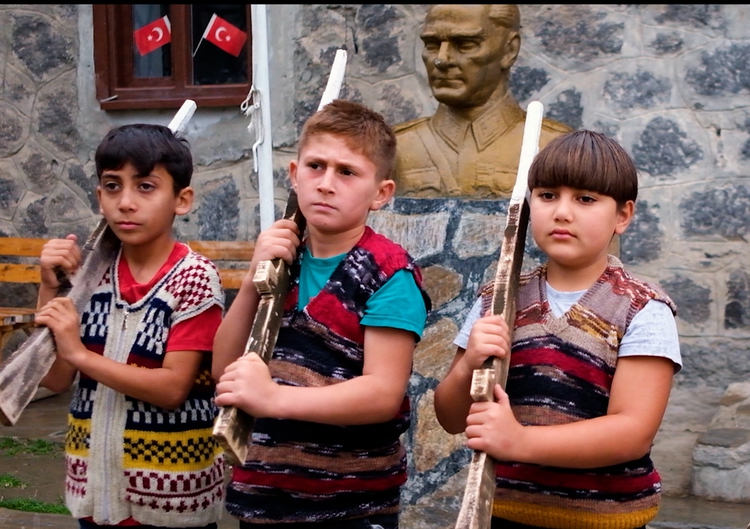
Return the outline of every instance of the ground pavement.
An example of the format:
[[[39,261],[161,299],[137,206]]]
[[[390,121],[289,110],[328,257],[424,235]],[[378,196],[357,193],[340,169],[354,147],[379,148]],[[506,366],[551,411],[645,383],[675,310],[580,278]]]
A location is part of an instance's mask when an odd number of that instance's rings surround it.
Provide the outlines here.
[[[649,529],[745,529],[750,521],[750,504],[739,504],[703,501],[695,498],[681,498],[665,497],[656,520],[649,525]],[[26,489],[0,489],[0,496],[33,497],[54,502],[63,495],[64,466],[60,456],[53,458],[18,456],[11,458],[4,456],[0,458],[0,474],[12,473],[30,484]],[[24,412],[16,425],[9,427],[0,426],[0,436],[11,436],[26,439],[46,439],[62,441],[66,426],[66,413],[71,393],[66,393],[38,399],[31,403]],[[77,529],[78,525],[74,519],[67,515],[38,514],[4,509],[0,509],[0,529]],[[236,529],[238,525],[231,516],[226,515],[219,525],[219,529]]]

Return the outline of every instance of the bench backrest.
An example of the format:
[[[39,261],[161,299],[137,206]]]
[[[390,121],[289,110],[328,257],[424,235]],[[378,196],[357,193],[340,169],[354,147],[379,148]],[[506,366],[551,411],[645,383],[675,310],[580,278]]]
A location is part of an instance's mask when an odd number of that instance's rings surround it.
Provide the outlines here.
[[[224,289],[239,289],[243,278],[247,272],[254,253],[254,242],[244,241],[197,241],[186,241],[192,249],[215,263],[219,271]]]
[[[17,283],[40,283],[40,268],[37,262],[43,246],[49,240],[42,238],[28,238],[0,237],[0,282]],[[246,241],[187,241],[188,245],[195,251],[203,255],[214,262],[219,270],[224,289],[239,289],[243,277],[246,273],[254,251],[254,243]],[[1,262],[10,259],[21,262]]]
[[[13,259],[19,261],[26,261],[26,263],[10,263],[0,262],[0,282],[29,283],[40,283],[40,270],[38,264],[32,264],[30,258],[38,258],[47,239],[27,238],[0,237],[0,257],[5,256],[19,257],[28,259]]]

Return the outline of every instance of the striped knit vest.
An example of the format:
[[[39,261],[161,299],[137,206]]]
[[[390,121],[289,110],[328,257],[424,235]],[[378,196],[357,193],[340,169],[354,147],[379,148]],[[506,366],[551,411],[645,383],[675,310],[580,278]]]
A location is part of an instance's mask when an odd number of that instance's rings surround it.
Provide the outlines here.
[[[367,425],[337,426],[293,420],[257,419],[245,465],[235,468],[227,493],[227,509],[232,515],[255,523],[322,522],[399,512],[400,486],[406,481],[406,453],[399,439],[410,424],[410,402],[405,394],[399,413],[387,422]],[[367,228],[362,238],[337,267],[320,293],[313,297],[302,311],[297,310],[300,261],[292,267],[294,283],[286,302],[283,323],[269,367],[273,378],[280,384],[313,387],[333,385],[362,375],[364,355],[364,328],[360,323],[368,299],[398,271],[404,269],[412,273],[421,289],[421,272],[403,248]],[[423,294],[429,311],[429,299]]]
[[[619,345],[633,317],[652,299],[666,303],[675,311],[672,301],[656,286],[640,280],[628,273],[617,258],[609,256],[608,267],[595,284],[560,319],[553,316],[546,298],[546,266],[522,276],[519,288],[512,351],[506,389],[515,416],[523,425],[554,425],[589,419],[606,415]],[[654,518],[657,512],[661,493],[660,478],[648,454],[638,460],[597,469],[573,469],[508,462],[496,462],[497,489],[493,509],[493,516],[533,526],[560,529],[630,529],[642,526]],[[493,290],[489,285],[482,290],[484,309],[489,308]]]
[[[193,387],[184,403],[175,410],[167,410],[127,396],[93,380],[82,373],[70,407],[66,443],[66,503],[74,518],[93,517],[97,523],[113,525],[131,516],[143,524],[174,527],[202,526],[218,520],[223,512],[224,453],[211,434],[217,407],[213,404],[214,385],[210,373],[210,356],[206,354]],[[147,369],[159,368],[163,363],[167,337],[171,326],[202,312],[215,304],[223,307],[223,295],[217,270],[210,261],[191,251],[137,303],[129,305],[120,298],[117,275],[119,255],[99,285],[81,317],[81,338],[87,348],[114,360]]]

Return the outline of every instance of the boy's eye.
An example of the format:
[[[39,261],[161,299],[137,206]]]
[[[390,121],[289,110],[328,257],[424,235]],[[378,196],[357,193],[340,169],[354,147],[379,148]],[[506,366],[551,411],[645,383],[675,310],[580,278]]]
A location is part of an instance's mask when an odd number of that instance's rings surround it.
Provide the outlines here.
[[[322,164],[315,162],[310,162],[309,164],[308,162],[308,167],[315,170],[322,168]]]
[[[579,200],[584,203],[592,203],[596,202],[596,199],[592,196],[588,195],[584,195],[580,197],[579,196]]]
[[[103,188],[108,191],[114,191],[118,189],[119,187],[117,183],[113,182],[103,182],[102,185]]]
[[[549,200],[553,199],[555,195],[552,192],[548,191],[540,191],[538,195],[541,199],[545,200]]]
[[[144,182],[140,184],[139,183],[139,188],[144,191],[150,191],[154,189],[155,189],[155,185],[149,182]]]

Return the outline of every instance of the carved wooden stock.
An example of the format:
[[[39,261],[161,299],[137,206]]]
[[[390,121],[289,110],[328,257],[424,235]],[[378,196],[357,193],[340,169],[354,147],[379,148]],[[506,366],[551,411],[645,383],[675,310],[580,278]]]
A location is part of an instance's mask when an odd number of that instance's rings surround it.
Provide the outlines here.
[[[493,290],[492,313],[503,316],[512,332],[515,316],[516,296],[524,250],[529,211],[526,200],[519,204],[509,205],[507,225]],[[484,452],[473,451],[462,504],[456,526],[457,529],[488,529],[490,525],[495,487],[495,471],[494,460]],[[485,362],[482,368],[474,371],[472,379],[471,394],[474,401],[480,402],[494,400],[494,385],[499,384],[505,388],[510,358],[506,356],[503,360],[493,356]]]
[[[269,362],[276,343],[281,324],[285,299],[290,287],[290,274],[289,265],[281,259],[275,259],[271,261],[261,261],[252,280],[260,295],[259,303],[251,331],[243,356],[253,352],[258,354],[265,362]],[[221,409],[214,424],[213,435],[224,449],[228,462],[234,466],[244,463],[247,452],[247,446],[254,424],[254,418],[237,407],[228,406]],[[289,196],[284,217],[292,220],[297,224],[301,238],[305,228],[305,219],[298,207],[296,194],[292,189]]]
[[[494,282],[491,309],[493,315],[502,315],[507,323],[512,337],[516,308],[516,296],[522,265],[529,214],[529,206],[526,198],[528,170],[537,152],[543,113],[543,108],[540,102],[531,102],[527,110],[527,115],[516,183],[509,202],[503,241]],[[470,463],[466,486],[455,529],[489,529],[492,515],[492,507],[496,486],[494,461],[488,454],[475,450]],[[487,359],[481,369],[474,370],[470,392],[474,401],[481,402],[494,400],[494,385],[499,384],[504,388],[506,384],[510,359],[509,355],[502,359],[495,357]]]
[[[276,341],[281,323],[285,298],[290,286],[289,267],[281,258],[259,263],[253,281],[260,295],[260,299],[250,336],[247,342],[244,354],[255,352],[266,362],[270,360]],[[254,424],[254,418],[235,407],[224,407],[220,411],[214,424],[213,434],[224,449],[226,458],[231,465],[238,465],[245,462],[247,451],[247,446]],[[329,78],[319,105],[318,110],[338,97],[343,82],[347,57],[346,50],[339,49],[336,53]],[[291,189],[283,218],[294,220],[299,229],[300,239],[304,234],[306,223],[304,217],[299,209],[296,192]]]
[[[26,341],[7,359],[0,366],[0,422],[6,426],[14,425],[25,408],[33,398],[39,384],[51,367],[56,357],[56,349],[53,335],[47,327],[37,327]],[[82,247],[82,265],[75,275],[68,281],[69,288],[62,288],[57,295],[71,298],[80,314],[85,307],[108,267],[116,256],[120,242],[108,226],[106,220],[102,220]]]
[[[26,341],[7,359],[0,366],[0,422],[8,427],[14,425],[35,394],[40,382],[49,371],[56,357],[56,348],[52,332],[46,327],[37,327]],[[107,269],[115,258],[120,246],[120,241],[108,226],[106,219],[102,218],[97,226],[82,247],[82,265],[71,279],[61,267],[54,270],[60,284],[57,297],[65,296],[72,300],[78,313],[82,313]],[[197,107],[194,101],[186,100],[167,126],[176,134],[183,132]]]

